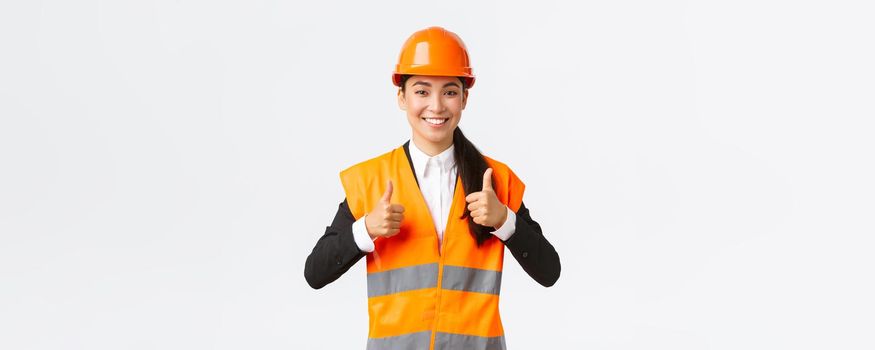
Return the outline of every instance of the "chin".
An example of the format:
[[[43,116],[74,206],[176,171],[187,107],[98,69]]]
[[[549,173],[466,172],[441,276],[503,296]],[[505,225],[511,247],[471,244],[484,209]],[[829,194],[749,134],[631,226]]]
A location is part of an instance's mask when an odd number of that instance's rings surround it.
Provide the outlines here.
[[[445,132],[447,131],[440,132],[436,132],[428,130],[421,134],[429,141],[433,143],[441,143],[441,142],[452,138],[452,132]]]

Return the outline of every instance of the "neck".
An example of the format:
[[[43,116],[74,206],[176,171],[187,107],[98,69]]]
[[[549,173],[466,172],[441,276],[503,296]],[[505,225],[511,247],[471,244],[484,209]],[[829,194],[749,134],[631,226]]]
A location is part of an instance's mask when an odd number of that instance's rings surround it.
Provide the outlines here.
[[[451,146],[453,141],[452,137],[449,138],[438,143],[431,142],[427,140],[419,138],[416,134],[413,134],[412,140],[416,147],[429,156],[434,156],[446,150]]]

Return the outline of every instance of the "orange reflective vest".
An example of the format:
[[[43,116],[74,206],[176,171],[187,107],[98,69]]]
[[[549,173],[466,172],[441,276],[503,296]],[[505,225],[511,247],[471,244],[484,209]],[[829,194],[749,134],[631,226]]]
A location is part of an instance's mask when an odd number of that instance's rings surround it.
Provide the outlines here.
[[[350,210],[356,220],[372,210],[384,192],[387,180],[392,180],[394,189],[391,202],[404,205],[405,211],[399,235],[375,240],[375,250],[367,255],[367,278],[369,321],[368,350],[396,349],[506,349],[498,308],[504,251],[504,244],[496,237],[491,237],[479,248],[469,231],[467,219],[461,219],[467,205],[461,181],[457,176],[453,200],[440,249],[437,234],[429,211],[403,147],[343,170],[340,175]],[[493,171],[493,187],[499,200],[516,213],[521,205],[524,185],[506,165],[484,156]]]

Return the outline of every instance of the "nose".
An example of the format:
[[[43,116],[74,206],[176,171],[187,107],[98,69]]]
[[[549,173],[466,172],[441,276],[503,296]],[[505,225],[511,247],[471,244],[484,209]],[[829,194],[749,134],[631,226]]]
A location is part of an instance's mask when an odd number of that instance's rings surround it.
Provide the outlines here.
[[[442,113],[444,110],[444,105],[442,100],[440,94],[433,94],[430,96],[431,100],[429,104],[430,108],[429,109],[434,113]]]

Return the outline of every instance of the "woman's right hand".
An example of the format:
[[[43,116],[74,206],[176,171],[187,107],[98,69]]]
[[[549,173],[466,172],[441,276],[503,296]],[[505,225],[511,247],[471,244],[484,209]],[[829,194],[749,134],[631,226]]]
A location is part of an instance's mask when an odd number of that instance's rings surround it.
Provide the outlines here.
[[[404,207],[399,204],[390,204],[393,188],[392,182],[388,181],[386,190],[383,196],[376,206],[365,218],[365,225],[369,236],[373,239],[380,237],[388,238],[399,233],[401,224],[403,217]]]

